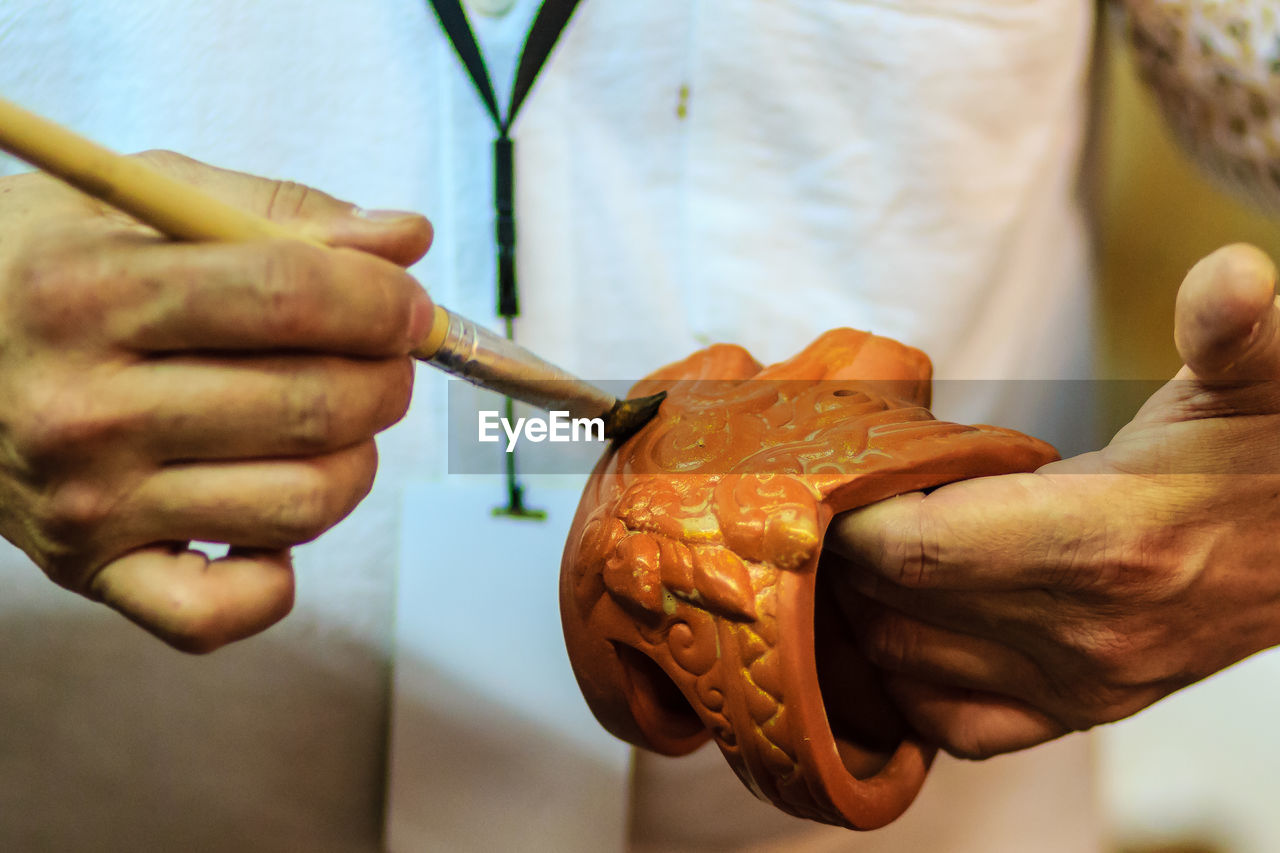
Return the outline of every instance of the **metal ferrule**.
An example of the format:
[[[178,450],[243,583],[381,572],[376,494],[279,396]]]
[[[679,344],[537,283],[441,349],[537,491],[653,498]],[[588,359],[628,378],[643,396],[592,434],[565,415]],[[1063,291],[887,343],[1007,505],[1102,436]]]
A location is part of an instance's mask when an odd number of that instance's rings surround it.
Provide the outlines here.
[[[565,411],[575,418],[605,417],[617,402],[616,397],[552,365],[511,341],[450,311],[448,331],[439,349],[429,360],[444,371],[478,386],[498,392],[548,411]]]

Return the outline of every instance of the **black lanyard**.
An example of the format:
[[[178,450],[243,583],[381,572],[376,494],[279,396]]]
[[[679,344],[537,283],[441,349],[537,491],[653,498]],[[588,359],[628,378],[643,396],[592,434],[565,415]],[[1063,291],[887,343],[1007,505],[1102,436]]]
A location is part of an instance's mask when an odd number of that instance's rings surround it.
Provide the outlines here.
[[[443,28],[481,97],[498,131],[498,138],[493,142],[494,195],[498,257],[497,314],[509,321],[520,313],[515,267],[514,155],[510,129],[528,93],[580,0],[544,0],[527,35],[517,68],[510,104],[505,119],[500,113],[488,70],[477,41],[459,0],[429,0]]]
[[[514,153],[510,130],[522,104],[578,4],[580,0],[544,0],[530,28],[518,62],[510,103],[505,118],[501,115],[488,70],[478,43],[459,0],[428,0],[484,103],[498,133],[493,149],[495,224],[497,251],[497,314],[503,318],[507,337],[513,337],[513,318],[520,314],[515,259],[516,225],[514,203]],[[524,508],[523,491],[516,478],[514,453],[505,453],[508,506],[494,512],[520,517],[543,517],[540,512]],[[505,406],[507,419],[513,418],[513,404],[509,397]]]

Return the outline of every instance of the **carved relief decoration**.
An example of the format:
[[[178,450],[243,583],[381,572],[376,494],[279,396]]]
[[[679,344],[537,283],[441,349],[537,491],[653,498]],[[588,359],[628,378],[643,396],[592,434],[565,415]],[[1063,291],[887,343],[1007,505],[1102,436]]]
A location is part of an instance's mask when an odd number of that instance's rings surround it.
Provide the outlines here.
[[[911,737],[879,688],[878,677],[837,624],[818,569],[824,534],[833,515],[892,495],[976,476],[1029,471],[1057,457],[1047,444],[1012,431],[936,421],[928,411],[931,366],[922,352],[867,333],[841,329],[826,333],[793,359],[764,369],[742,348],[716,345],[659,371],[633,388],[633,395],[669,391],[656,420],[602,458],[586,488],[566,546],[561,575],[561,610],[570,657],[587,702],[606,729],[641,747],[678,756],[713,738],[738,776],[756,795],[798,816],[859,829],[881,827],[905,810],[923,782],[933,751]]]

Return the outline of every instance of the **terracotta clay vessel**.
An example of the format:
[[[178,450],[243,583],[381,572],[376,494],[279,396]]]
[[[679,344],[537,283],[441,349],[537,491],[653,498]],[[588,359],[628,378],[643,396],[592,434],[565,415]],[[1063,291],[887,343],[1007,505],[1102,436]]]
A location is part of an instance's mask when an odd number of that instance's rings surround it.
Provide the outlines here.
[[[1033,470],[1057,456],[1045,443],[1009,430],[938,422],[928,411],[931,367],[925,354],[888,339],[842,328],[827,333],[791,360],[764,369],[739,346],[714,346],[659,371],[633,388],[633,395],[669,391],[656,420],[604,456],[591,476],[569,534],[561,571],[561,613],[570,659],[587,703],[605,728],[633,744],[669,755],[685,754],[712,737],[747,788],[793,815],[857,829],[879,828],[904,812],[923,783],[933,751],[912,737],[881,690],[878,673],[857,653],[819,565],[823,538],[833,515],[897,494],[971,477]]]

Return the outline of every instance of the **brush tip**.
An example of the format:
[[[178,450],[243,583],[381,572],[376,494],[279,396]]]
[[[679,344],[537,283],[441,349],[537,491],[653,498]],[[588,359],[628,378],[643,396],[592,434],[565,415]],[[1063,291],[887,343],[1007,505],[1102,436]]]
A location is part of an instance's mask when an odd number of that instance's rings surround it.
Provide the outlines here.
[[[663,391],[649,396],[618,401],[605,418],[605,438],[621,442],[625,440],[645,426],[657,413],[662,402],[667,397],[667,392]]]

